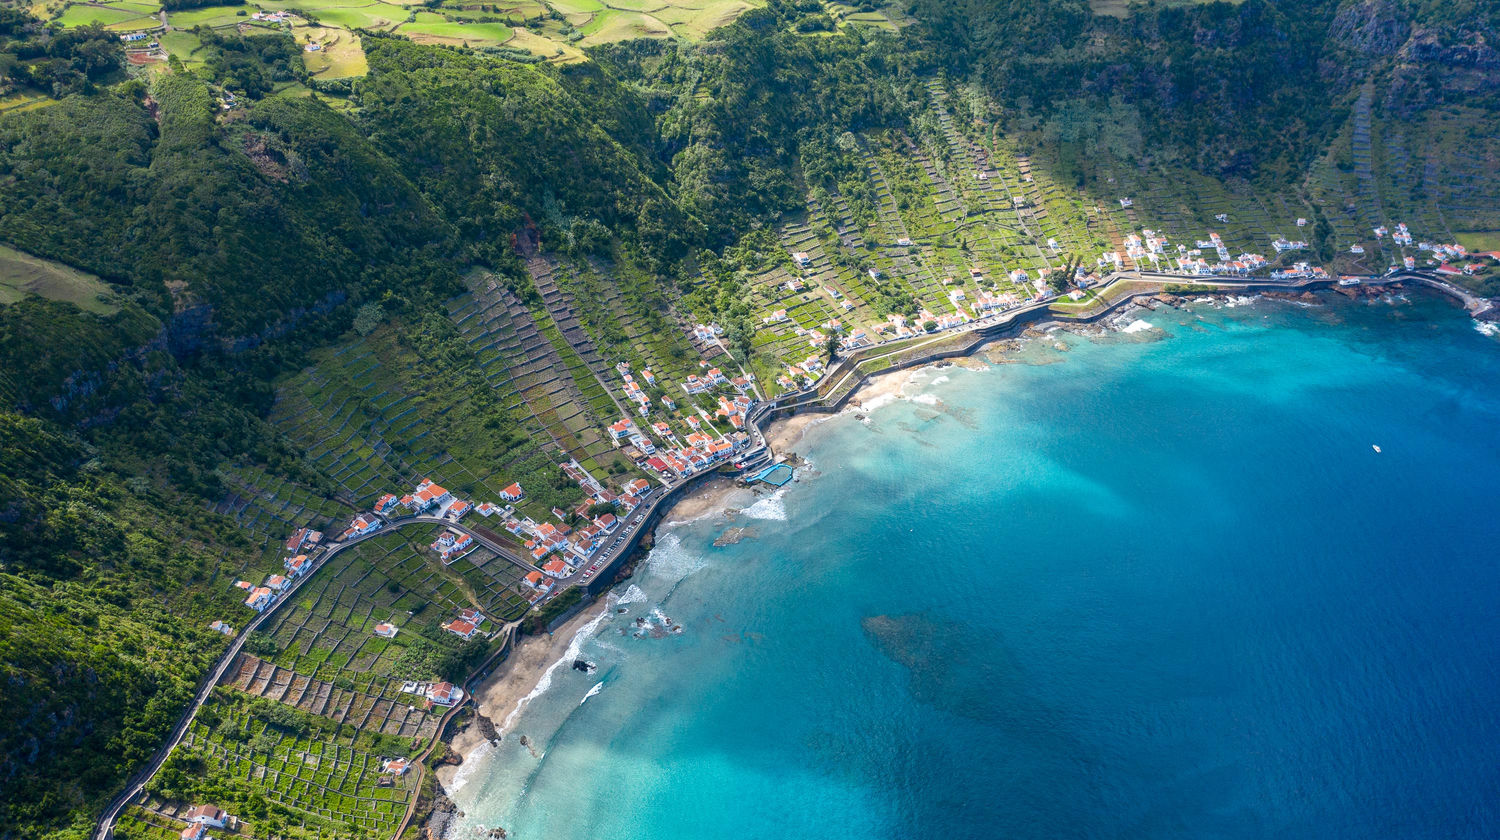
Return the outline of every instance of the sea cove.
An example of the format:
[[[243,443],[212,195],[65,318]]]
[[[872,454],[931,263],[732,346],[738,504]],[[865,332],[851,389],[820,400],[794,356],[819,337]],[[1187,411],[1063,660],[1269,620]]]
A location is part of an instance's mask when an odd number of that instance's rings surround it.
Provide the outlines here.
[[[468,839],[502,826],[512,838],[1257,837],[1489,837],[1500,831],[1500,634],[1495,477],[1500,473],[1500,346],[1448,303],[1431,297],[1351,303],[1330,295],[1322,306],[1265,300],[1144,312],[1128,330],[1089,338],[1057,332],[1011,354],[1018,363],[920,370],[902,390],[810,427],[794,449],[811,463],[783,490],[730,500],[732,511],[662,528],[655,551],[571,648],[598,667],[591,675],[560,666],[497,743],[471,753],[448,792],[465,816],[450,823],[448,837]]]

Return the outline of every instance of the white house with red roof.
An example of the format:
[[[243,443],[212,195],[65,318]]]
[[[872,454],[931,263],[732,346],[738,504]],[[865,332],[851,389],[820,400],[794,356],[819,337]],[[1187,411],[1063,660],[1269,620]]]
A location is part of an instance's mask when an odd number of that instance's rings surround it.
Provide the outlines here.
[[[452,502],[445,513],[445,515],[454,521],[458,521],[473,508],[470,502],[460,499]]]
[[[467,641],[477,633],[479,628],[473,623],[459,619],[442,624],[442,629],[454,634]]]
[[[516,502],[524,499],[524,491],[519,483],[513,483],[500,492],[500,497],[507,502]]]
[[[385,494],[378,499],[373,508],[374,513],[382,515],[390,515],[400,504],[400,499],[396,496],[392,494]]]
[[[322,541],[323,533],[309,528],[305,527],[299,529],[290,536],[286,543],[286,552],[295,554],[305,549],[310,549]]]
[[[211,805],[199,805],[189,810],[182,818],[191,824],[217,828],[225,827],[228,817],[223,810]]]
[[[629,419],[622,418],[608,427],[613,440],[618,441],[627,439],[631,436],[633,424]]]
[[[181,830],[179,836],[181,840],[208,840],[208,826],[201,824],[192,824]]]
[[[394,638],[397,634],[399,630],[395,625],[387,622],[377,623],[374,629],[375,635],[384,638]]]
[[[393,775],[398,776],[404,775],[407,771],[409,766],[409,762],[407,758],[401,757],[399,758],[387,759],[382,762],[382,772]]]
[[[350,527],[342,534],[341,539],[346,540],[359,536],[371,533],[383,526],[382,521],[374,517],[357,516],[351,523]]]
[[[307,570],[310,565],[307,555],[296,555],[283,562],[289,576],[294,578],[299,576]]]
[[[441,682],[429,687],[426,696],[431,705],[442,706],[452,706],[461,702],[465,696],[463,690],[448,682]]]
[[[413,510],[420,513],[434,507],[439,507],[451,501],[453,497],[451,493],[441,486],[434,483],[429,479],[425,479],[417,485],[411,497]]]
[[[272,575],[266,581],[265,586],[275,592],[280,592],[285,589],[289,582],[287,578],[281,575]]]
[[[477,547],[475,540],[468,533],[461,533],[450,530],[436,538],[438,539],[429,547],[439,555],[444,564],[449,564],[473,550]]]
[[[563,578],[572,573],[573,569],[564,561],[560,559],[553,559],[544,565],[542,569],[546,574],[554,578]]]
[[[271,604],[274,599],[274,593],[269,588],[263,587],[257,587],[251,590],[249,597],[245,600],[244,604],[257,612],[261,612]]]

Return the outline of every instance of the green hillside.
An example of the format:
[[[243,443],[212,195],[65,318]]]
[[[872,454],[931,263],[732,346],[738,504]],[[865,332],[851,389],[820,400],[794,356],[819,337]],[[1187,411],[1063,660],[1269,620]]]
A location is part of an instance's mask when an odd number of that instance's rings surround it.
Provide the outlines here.
[[[517,515],[580,523],[593,505],[565,462],[617,493],[650,470],[616,443],[608,426],[637,413],[621,370],[633,372],[661,440],[732,427],[715,409],[738,392],[728,384],[691,394],[681,385],[716,368],[760,399],[803,387],[828,350],[900,338],[892,354],[938,340],[986,306],[1012,306],[1151,230],[1188,247],[1214,232],[1234,251],[1268,254],[1269,269],[1308,259],[1334,272],[1379,273],[1409,257],[1426,267],[1437,255],[1373,232],[1404,221],[1418,241],[1500,249],[1497,20],[1487,4],[1404,0],[1124,4],[1034,0],[1006,4],[920,0],[906,7],[805,2],[662,4],[640,12],[580,3],[512,7],[444,2],[378,26],[365,6],[320,6],[317,27],[244,25],[230,6],[170,10],[205,25],[160,34],[172,59],[140,63],[75,3],[55,24],[0,6],[0,631],[0,675],[13,711],[0,726],[0,837],[85,838],[105,804],[164,739],[228,640],[210,622],[242,629],[254,616],[237,586],[284,572],[286,537],[307,525],[336,535],[378,499],[430,478],[465,499],[501,505],[512,482],[527,488]],[[485,548],[448,564],[429,547],[443,529],[430,523],[393,528],[335,557],[260,625],[166,766],[126,810],[116,837],[173,837],[188,806],[210,799],[242,816],[244,837],[388,837],[426,792],[384,763],[420,754],[440,723],[410,686],[462,676],[502,640],[461,644],[441,624],[470,607],[501,623],[536,614],[525,545],[484,519],[518,562]],[[572,49],[569,61],[545,62],[501,39],[504,29]],[[307,65],[310,38],[362,73],[330,74]],[[1500,276],[1492,259],[1454,281],[1494,296]],[[1277,256],[1275,238],[1304,238],[1308,247]],[[373,635],[380,622],[402,625],[394,639]]]

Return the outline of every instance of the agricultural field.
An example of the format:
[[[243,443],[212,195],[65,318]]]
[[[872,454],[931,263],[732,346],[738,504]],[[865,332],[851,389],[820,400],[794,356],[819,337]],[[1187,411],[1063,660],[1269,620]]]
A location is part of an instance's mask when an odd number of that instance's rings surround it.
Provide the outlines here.
[[[121,816],[119,837],[173,839],[181,832],[183,814],[193,803],[212,802],[241,820],[236,836],[259,838],[390,838],[416,794],[414,773],[385,773],[386,760],[407,757],[419,749],[414,739],[376,734],[221,686],[200,711],[183,742],[153,780],[149,792]]]
[[[451,46],[499,46],[516,38],[515,29],[500,23],[467,23],[460,21],[450,21],[441,15],[429,12],[417,13],[416,20],[401,24],[396,28],[397,32],[418,43],[432,43]]]
[[[434,739],[447,708],[426,703],[426,687],[443,679],[457,682],[500,641],[488,636],[530,609],[520,580],[532,567],[480,547],[446,565],[427,547],[446,527],[433,524],[410,524],[360,543],[331,558],[257,632],[195,720],[186,739],[123,820],[130,837],[152,837],[181,829],[180,815],[191,803],[212,802],[245,820],[240,834],[252,837],[390,837],[415,794],[413,776],[382,771],[385,760],[415,756]],[[479,608],[487,618],[480,635],[466,642],[440,627],[466,608]],[[398,628],[390,639],[375,634],[376,626],[385,621]]]
[[[29,255],[0,245],[0,305],[13,303],[30,294],[75,304],[81,309],[98,314],[110,314],[118,309],[109,286],[94,276],[65,265]]]
[[[315,52],[303,52],[304,66],[312,76],[328,79],[364,76],[368,71],[368,64],[358,36],[348,30],[334,27],[310,26],[295,26],[293,30],[296,41],[301,47],[313,42],[321,48]]]
[[[207,6],[198,8],[168,11],[168,23],[173,29],[188,30],[201,26],[212,28],[231,26],[241,23],[249,23],[247,11],[254,11],[249,6]]]
[[[151,25],[148,15],[156,10],[152,7],[135,4],[98,5],[75,3],[67,7],[56,20],[63,26],[83,26],[96,23],[112,28],[144,28]]]

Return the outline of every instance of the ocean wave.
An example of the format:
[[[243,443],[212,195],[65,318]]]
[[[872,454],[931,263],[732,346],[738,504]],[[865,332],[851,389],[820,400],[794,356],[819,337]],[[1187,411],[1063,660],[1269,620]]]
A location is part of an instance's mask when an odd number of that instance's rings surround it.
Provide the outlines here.
[[[588,699],[598,694],[602,689],[604,685],[604,681],[600,681],[589,690],[579,702],[580,706],[584,704]]]
[[[494,743],[485,739],[468,754],[464,756],[464,760],[447,786],[447,792],[450,796],[455,794],[470,782],[472,776],[481,768],[488,756],[494,752]]]
[[[1125,326],[1120,328],[1120,333],[1133,334],[1157,328],[1154,325],[1142,319],[1138,319]]]
[[[709,561],[706,557],[694,554],[683,547],[680,537],[674,533],[668,532],[659,539],[647,557],[644,567],[654,576],[672,581],[678,581],[707,566]]]
[[[750,518],[763,520],[784,521],[788,518],[787,511],[782,499],[786,487],[783,487],[756,502],[747,508],[741,511],[741,515]]]
[[[940,402],[939,398],[934,394],[928,393],[922,393],[913,395],[908,398],[911,402],[929,406],[935,406]]]
[[[887,393],[876,396],[867,400],[863,400],[860,405],[850,407],[847,411],[859,415],[867,415],[881,408],[894,403],[900,399],[899,395]]]
[[[604,610],[575,633],[563,655],[547,667],[534,689],[519,700],[498,729],[501,735],[505,734],[515,720],[529,703],[550,689],[554,672],[559,668],[579,658],[584,643],[596,632],[598,628],[611,614]]]
[[[625,589],[624,594],[616,595],[611,605],[625,605],[647,601],[648,595],[638,586],[632,583]]]
[[[1480,321],[1475,320],[1474,324],[1477,331],[1484,335],[1491,337],[1500,337],[1500,322]]]

